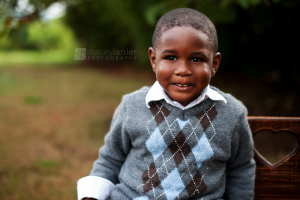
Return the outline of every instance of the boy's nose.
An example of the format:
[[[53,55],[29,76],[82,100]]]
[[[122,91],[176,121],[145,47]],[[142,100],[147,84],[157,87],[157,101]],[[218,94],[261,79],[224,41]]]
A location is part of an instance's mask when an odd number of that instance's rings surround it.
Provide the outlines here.
[[[184,62],[180,62],[179,64],[178,62],[178,65],[175,71],[175,74],[178,76],[191,76],[192,74],[192,72],[188,63]]]

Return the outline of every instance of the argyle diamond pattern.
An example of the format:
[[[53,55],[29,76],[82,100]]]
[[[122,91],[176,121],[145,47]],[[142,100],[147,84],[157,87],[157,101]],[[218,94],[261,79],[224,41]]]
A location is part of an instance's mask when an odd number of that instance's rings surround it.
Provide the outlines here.
[[[167,147],[167,146],[164,141],[162,137],[159,129],[157,127],[153,132],[149,138],[146,142],[146,146],[148,149],[152,154],[154,161],[158,158]]]
[[[177,120],[177,121],[181,129],[182,130],[189,121],[189,120],[184,121],[179,119],[178,117]]]
[[[197,145],[194,147],[193,147],[192,151],[196,159],[198,168],[200,168],[202,164],[205,160],[207,160],[212,157],[214,153],[213,150],[210,145],[205,133],[203,133],[203,134],[199,141],[198,140],[198,145]]]
[[[157,199],[164,197],[170,200],[177,199],[188,196],[189,199],[197,198],[203,194],[207,187],[203,179],[204,174],[201,174],[200,169],[204,162],[211,158],[214,154],[213,150],[210,144],[212,137],[208,138],[205,132],[211,125],[215,134],[216,134],[212,122],[217,115],[217,111],[214,105],[207,109],[197,114],[193,117],[185,121],[173,116],[170,111],[158,102],[151,104],[150,109],[153,115],[153,119],[157,127],[151,132],[146,142],[146,146],[153,158],[153,162],[149,165],[147,170],[141,176],[143,183],[143,190],[145,194],[153,195]],[[143,196],[134,199],[147,200],[148,196]],[[167,126],[167,129],[162,128]]]
[[[179,194],[185,187],[184,183],[182,181],[179,173],[176,167],[162,182],[161,184],[164,189],[168,200],[172,200],[176,198]]]
[[[187,142],[185,142],[185,137],[183,133],[181,132],[178,133],[178,134],[169,146],[169,148],[173,155],[174,160],[176,164],[176,166],[180,164],[184,159],[191,151],[191,149]]]

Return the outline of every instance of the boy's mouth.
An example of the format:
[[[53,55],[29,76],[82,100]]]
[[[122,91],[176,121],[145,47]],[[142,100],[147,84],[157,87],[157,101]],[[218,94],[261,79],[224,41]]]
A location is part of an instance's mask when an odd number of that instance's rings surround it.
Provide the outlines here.
[[[186,87],[190,85],[191,84],[183,84],[175,83],[176,85],[182,87]]]
[[[182,84],[178,83],[174,83],[172,84],[180,87],[185,87],[192,86],[192,84]]]
[[[193,84],[187,84],[173,83],[172,85],[177,89],[175,90],[184,91],[188,91],[193,88]]]

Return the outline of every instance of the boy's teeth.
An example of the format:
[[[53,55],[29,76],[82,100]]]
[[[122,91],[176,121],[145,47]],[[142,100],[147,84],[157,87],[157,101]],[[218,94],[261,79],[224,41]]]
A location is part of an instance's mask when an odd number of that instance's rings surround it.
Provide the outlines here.
[[[179,86],[184,86],[184,87],[189,85],[187,84],[175,84]]]

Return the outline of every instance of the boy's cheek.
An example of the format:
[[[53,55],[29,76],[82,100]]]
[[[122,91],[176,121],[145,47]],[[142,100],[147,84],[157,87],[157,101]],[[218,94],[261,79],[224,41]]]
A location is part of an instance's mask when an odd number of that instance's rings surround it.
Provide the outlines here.
[[[157,77],[164,79],[170,76],[171,74],[167,68],[165,67],[160,66],[160,68],[159,66],[156,70],[156,73]]]

